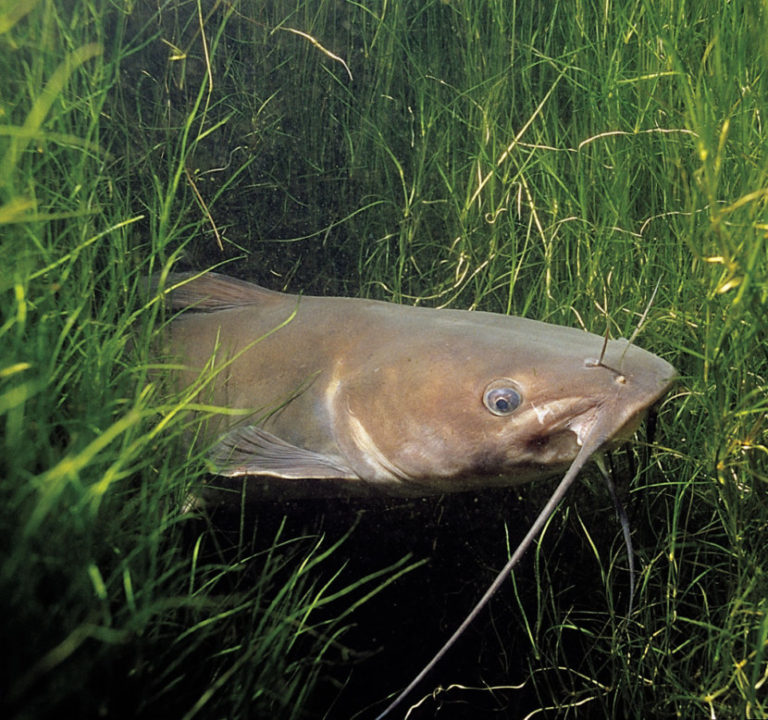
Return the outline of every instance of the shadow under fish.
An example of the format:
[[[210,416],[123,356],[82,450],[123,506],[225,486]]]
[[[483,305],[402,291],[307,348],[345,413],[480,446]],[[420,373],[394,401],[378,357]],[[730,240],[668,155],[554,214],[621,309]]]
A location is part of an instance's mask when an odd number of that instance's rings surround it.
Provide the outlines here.
[[[487,312],[412,307],[365,299],[294,296],[214,273],[169,275],[162,286],[173,310],[185,310],[171,321],[166,337],[166,353],[180,365],[176,375],[181,388],[199,386],[201,402],[223,409],[207,421],[206,436],[214,444],[211,459],[217,475],[246,478],[249,497],[395,496],[412,497],[514,485],[564,472],[564,477],[513,556],[461,626],[409,686],[377,718],[387,716],[439,660],[491,597],[539,532],[585,463],[599,451],[615,446],[632,435],[647,412],[669,389],[677,373],[671,364],[623,339],[609,340],[581,330]]]

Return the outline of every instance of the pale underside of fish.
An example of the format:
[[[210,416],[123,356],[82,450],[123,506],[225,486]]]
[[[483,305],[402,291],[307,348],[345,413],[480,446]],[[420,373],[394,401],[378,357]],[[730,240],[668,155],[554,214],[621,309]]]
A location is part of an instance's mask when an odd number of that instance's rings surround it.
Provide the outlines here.
[[[348,496],[418,496],[518,484],[564,471],[583,450],[581,463],[597,450],[631,436],[649,407],[665,394],[676,373],[672,365],[623,339],[609,341],[584,331],[523,318],[485,312],[415,307],[364,299],[298,296],[276,292],[215,273],[169,276],[163,285],[174,310],[185,310],[173,318],[166,336],[166,356],[183,367],[176,374],[180,388],[199,383],[198,401],[229,411],[208,418],[205,433],[217,475],[248,478],[248,486],[257,497]]]

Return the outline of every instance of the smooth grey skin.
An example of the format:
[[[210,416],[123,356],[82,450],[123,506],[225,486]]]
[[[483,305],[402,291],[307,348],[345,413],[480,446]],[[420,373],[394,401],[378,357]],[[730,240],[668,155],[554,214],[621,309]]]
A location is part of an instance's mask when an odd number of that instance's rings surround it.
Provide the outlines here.
[[[493,313],[413,307],[363,299],[295,296],[272,291],[215,273],[169,276],[164,284],[173,309],[187,309],[171,322],[167,338],[167,354],[184,367],[176,373],[181,387],[200,383],[199,401],[229,410],[208,424],[207,437],[219,439],[211,455],[218,474],[231,477],[250,476],[248,486],[264,496],[418,496],[517,484],[565,471],[584,447],[624,439],[634,431],[647,410],[669,387],[676,371],[668,362],[623,340],[610,340],[576,329]],[[484,400],[488,388],[512,389],[520,396],[519,406],[505,414],[491,411]]]

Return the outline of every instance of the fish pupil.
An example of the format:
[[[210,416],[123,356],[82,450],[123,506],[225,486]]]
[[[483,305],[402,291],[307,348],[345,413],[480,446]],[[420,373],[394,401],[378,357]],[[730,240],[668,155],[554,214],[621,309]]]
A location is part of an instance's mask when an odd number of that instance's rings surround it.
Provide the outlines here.
[[[484,402],[487,408],[495,415],[504,416],[514,411],[521,404],[521,396],[519,392],[513,388],[504,386],[494,388],[493,385],[486,390],[484,397]]]

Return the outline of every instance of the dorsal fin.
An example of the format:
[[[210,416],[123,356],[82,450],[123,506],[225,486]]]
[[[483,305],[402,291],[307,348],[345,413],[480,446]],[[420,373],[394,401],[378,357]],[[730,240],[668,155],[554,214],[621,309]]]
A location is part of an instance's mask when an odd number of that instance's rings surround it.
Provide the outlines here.
[[[256,304],[265,304],[274,302],[283,296],[281,293],[269,290],[245,281],[212,272],[203,274],[195,273],[171,273],[167,276],[165,285],[170,302],[169,307],[174,310],[190,309],[209,312]],[[157,278],[153,278],[153,285],[157,286]]]

